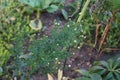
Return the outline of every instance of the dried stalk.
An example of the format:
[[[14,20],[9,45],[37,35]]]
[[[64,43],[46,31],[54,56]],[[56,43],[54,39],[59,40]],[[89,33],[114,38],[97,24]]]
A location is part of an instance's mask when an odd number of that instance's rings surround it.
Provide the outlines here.
[[[99,56],[101,56],[102,52],[105,51],[120,51],[120,48],[105,48],[99,52]]]
[[[99,30],[102,24],[98,24],[96,27],[96,31],[95,38],[95,48],[98,41],[98,38]]]
[[[105,40],[109,30],[110,30],[111,23],[113,19],[112,17],[109,22],[106,26],[103,32],[100,42],[98,50],[99,55],[101,51],[101,48]]]

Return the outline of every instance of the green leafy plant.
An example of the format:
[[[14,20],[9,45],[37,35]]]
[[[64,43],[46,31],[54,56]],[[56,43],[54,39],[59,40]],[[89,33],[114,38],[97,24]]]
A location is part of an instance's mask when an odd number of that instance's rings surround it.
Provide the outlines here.
[[[43,0],[45,1],[41,0],[18,0],[22,3],[28,5],[35,9],[39,9],[39,11],[43,11],[45,9],[49,12],[53,12],[57,10],[58,9],[58,5],[57,7],[56,3],[60,3],[62,0],[57,1],[59,0]]]
[[[103,80],[119,80],[120,78],[120,60],[118,59],[113,60],[115,59],[110,59],[107,61],[103,61],[95,62],[95,65],[97,66],[93,66],[91,69],[91,72],[98,73],[102,76]]]
[[[119,9],[120,5],[120,1],[118,0],[106,0],[112,4],[113,11],[115,9]]]
[[[83,79],[88,80],[119,80],[120,78],[120,62],[119,58],[116,59],[110,59],[107,61],[97,61],[95,62],[93,67],[91,67],[88,71],[86,70],[77,70],[78,72],[84,76],[85,77],[83,77],[77,80],[85,80]]]
[[[24,45],[29,38],[32,38],[30,34],[34,32],[30,29],[29,24],[30,20],[29,19],[29,15],[23,16],[21,5],[15,0],[8,1],[8,0],[5,2],[9,5],[6,5],[4,8],[1,3],[0,6],[1,6],[0,9],[3,11],[0,11],[1,15],[0,18],[1,16],[0,23],[0,49],[1,47],[0,52],[0,76],[3,80],[10,79],[11,79],[16,76],[20,76],[21,74],[23,75],[22,69],[23,65],[24,65],[22,59],[20,62],[20,58],[19,60],[18,56],[21,56],[24,51]],[[19,61],[19,66],[18,64]],[[12,70],[12,74],[11,72]]]
[[[59,9],[61,9],[61,11],[65,19],[69,19],[68,18],[67,12],[63,9],[63,4],[64,0],[17,0],[20,2],[26,5],[29,5],[25,7],[24,10],[25,11],[31,12],[36,11],[37,11],[37,18],[33,20],[31,20],[30,25],[31,28],[35,30],[41,30],[42,26],[42,23],[40,19],[39,21],[40,14],[41,12],[46,11],[50,13],[52,13],[58,10]]]
[[[78,78],[75,80],[102,80],[102,77],[97,73],[90,73],[89,71],[85,70],[80,69],[82,70],[77,70],[77,72],[78,72],[84,76],[85,77]]]
[[[84,13],[84,19],[81,20],[82,16],[81,18],[79,16],[79,18],[81,22],[80,22],[82,26],[87,26],[83,28],[83,35],[87,36],[86,37],[85,43],[87,43],[87,44],[92,46],[95,47],[99,54],[99,57],[103,51],[108,52],[112,50],[120,50],[119,48],[118,48],[120,44],[118,43],[120,42],[119,35],[120,37],[119,31],[120,29],[119,24],[120,26],[119,21],[120,21],[119,18],[119,12],[120,14],[119,6],[119,2],[117,2],[117,0],[115,2],[111,0],[111,1],[109,0],[104,1],[106,2],[102,1],[95,1],[97,2],[92,1],[90,1],[95,3],[93,4],[89,4],[93,6],[86,8],[86,11],[88,11],[88,8],[90,13]],[[96,7],[94,10],[93,5],[97,6]],[[108,6],[109,6],[111,7],[109,9]],[[114,6],[110,6],[111,5],[115,5]],[[84,12],[84,7],[83,10]],[[79,15],[81,16],[83,15]]]
[[[33,72],[39,68],[42,70],[40,71],[46,72],[44,71],[48,72],[51,71],[51,72],[55,70],[57,68],[55,67],[60,68],[56,66],[60,65],[55,63],[58,62],[60,62],[63,58],[63,60],[68,56],[70,56],[69,47],[76,46],[80,45],[80,42],[84,39],[80,36],[76,36],[81,33],[82,33],[81,31],[81,27],[79,27],[79,24],[75,24],[74,22],[68,22],[70,23],[66,24],[64,28],[60,29],[56,27],[53,30],[51,34],[52,35],[48,37],[46,36],[37,40],[33,40],[30,46],[29,45],[29,50],[32,54],[31,57],[33,58],[27,59],[27,61],[32,68]],[[46,68],[46,70],[43,70],[43,68]],[[76,43],[75,41],[76,39]]]

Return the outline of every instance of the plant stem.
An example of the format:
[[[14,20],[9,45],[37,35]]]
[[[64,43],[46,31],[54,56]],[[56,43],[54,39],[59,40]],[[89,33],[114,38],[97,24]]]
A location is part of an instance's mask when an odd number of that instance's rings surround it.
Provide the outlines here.
[[[39,19],[40,13],[39,9],[37,9],[37,19]]]
[[[82,18],[83,17],[88,5],[89,5],[90,1],[91,0],[87,0],[82,10],[79,14],[80,16],[78,18],[77,22],[80,22]]]

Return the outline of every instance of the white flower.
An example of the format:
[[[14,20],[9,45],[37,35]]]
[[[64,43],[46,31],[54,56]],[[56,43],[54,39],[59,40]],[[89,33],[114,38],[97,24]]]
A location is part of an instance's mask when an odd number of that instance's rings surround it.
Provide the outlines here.
[[[84,36],[84,39],[86,39],[86,36]]]
[[[55,58],[55,60],[58,60],[58,58]]]
[[[80,49],[80,46],[78,46],[78,49]]]
[[[84,37],[84,35],[81,35],[81,37]]]
[[[71,21],[71,18],[69,18],[69,21]]]
[[[73,51],[73,56],[75,54]]]
[[[71,65],[68,65],[68,67],[71,67]]]
[[[77,41],[78,40],[74,40],[75,44]]]
[[[60,64],[60,62],[57,63]]]
[[[77,29],[78,28],[74,28],[75,32]]]
[[[70,27],[70,25],[67,25],[67,27]]]
[[[81,23],[80,26],[82,26]]]
[[[57,23],[57,25],[60,25],[60,23]]]
[[[57,25],[57,22],[55,22],[55,25]]]

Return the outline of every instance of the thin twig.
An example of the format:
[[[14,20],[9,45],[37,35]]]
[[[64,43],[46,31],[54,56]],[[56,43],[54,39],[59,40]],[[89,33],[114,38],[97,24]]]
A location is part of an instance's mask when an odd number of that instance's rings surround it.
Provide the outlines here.
[[[100,42],[98,50],[99,55],[101,51],[101,48],[105,40],[109,30],[110,30],[111,23],[113,19],[112,17],[109,22],[106,26],[103,32]]]
[[[120,51],[120,48],[105,48],[100,51],[98,56],[100,57],[104,50],[105,51]]]

